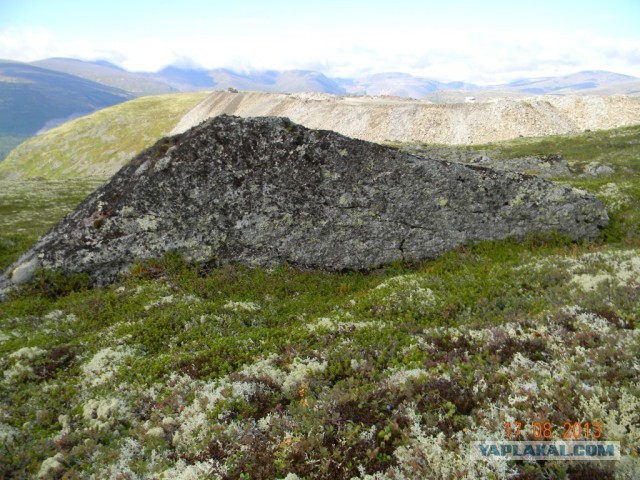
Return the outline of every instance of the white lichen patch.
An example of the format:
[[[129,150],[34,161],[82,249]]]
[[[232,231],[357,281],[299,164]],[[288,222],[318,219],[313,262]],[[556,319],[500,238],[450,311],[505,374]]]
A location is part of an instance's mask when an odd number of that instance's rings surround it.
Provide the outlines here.
[[[606,425],[608,440],[615,441],[623,441],[623,454],[629,454],[629,451],[624,451],[624,446],[627,445],[631,446],[636,445],[640,442],[640,398],[637,394],[640,384],[632,384],[632,388],[622,387],[622,391],[616,406],[613,406],[608,398],[602,398],[596,395],[588,396],[582,396],[580,400],[581,409],[584,413],[585,417],[598,418],[602,425]]]
[[[61,330],[71,330],[78,319],[74,313],[65,314],[62,310],[54,310],[43,317],[44,321],[41,328],[41,332],[50,332],[54,333]]]
[[[436,299],[434,292],[427,287],[428,279],[417,274],[409,274],[390,278],[385,281],[372,290],[369,296],[370,300],[381,306],[400,312],[409,309],[414,309],[420,312],[435,305]]]
[[[0,445],[9,446],[13,444],[15,437],[19,434],[19,430],[4,423],[0,422]]]
[[[99,351],[87,362],[80,366],[83,373],[83,382],[87,385],[94,387],[103,385],[112,380],[116,373],[128,357],[134,354],[134,350],[126,346],[120,346],[116,347],[108,347]]]
[[[71,428],[70,415],[63,415],[58,415],[58,422],[61,426],[61,430],[58,433],[54,438],[54,440],[58,440],[71,433]]]
[[[16,362],[14,365],[4,371],[4,382],[8,384],[17,383],[29,377],[33,374],[33,370],[30,366],[25,364],[21,362]]]
[[[165,468],[168,460],[166,451],[153,449],[149,452],[138,439],[132,438],[127,438],[119,443],[116,459],[111,458],[109,462],[102,465],[90,478],[93,479],[127,479],[158,478],[157,475],[140,475],[139,465],[144,465],[147,472],[157,472],[160,468]]]
[[[159,426],[155,427],[153,427],[147,430],[146,433],[147,436],[158,438],[162,438],[165,436],[165,432],[163,428]]]
[[[149,310],[153,308],[158,306],[171,304],[175,303],[176,299],[173,295],[168,295],[155,300],[148,304],[144,306],[144,310]]]
[[[146,231],[152,231],[157,229],[158,225],[158,221],[156,217],[152,215],[145,215],[136,219],[136,221],[141,230]]]
[[[278,358],[275,354],[248,365],[244,366],[240,371],[241,375],[251,378],[259,379],[266,378],[280,387],[287,396],[295,396],[300,386],[312,376],[323,373],[327,367],[327,362],[314,359],[297,358],[286,368],[279,368],[274,365]]]
[[[39,357],[46,353],[46,350],[42,349],[38,347],[24,347],[10,354],[8,358],[21,361],[29,361]]]
[[[247,401],[253,395],[257,393],[260,386],[252,382],[232,382],[225,378],[219,381],[205,382],[198,382],[194,401],[182,410],[176,420],[179,426],[172,439],[173,444],[180,452],[193,452],[201,448],[211,437],[212,429],[215,424],[210,421],[209,414],[215,409],[219,402],[230,399],[241,399]],[[224,414],[220,414],[216,420],[224,421]]]
[[[134,295],[139,296],[157,296],[155,297],[167,296],[171,294],[169,287],[166,283],[160,282],[148,282],[142,285],[138,285],[134,291]]]
[[[422,369],[411,369],[407,370],[403,369],[401,370],[392,370],[386,381],[387,386],[392,387],[398,387],[403,385],[411,381],[421,380],[426,378],[430,376],[426,370]]]
[[[175,419],[177,427],[171,442],[179,452],[195,452],[202,448],[214,433],[216,423],[225,423],[225,436],[233,435],[238,426],[232,422],[227,422],[227,411],[218,407],[226,402],[240,400],[248,402],[255,396],[270,389],[269,384],[275,384],[291,399],[297,398],[301,388],[313,375],[319,375],[327,369],[327,363],[313,359],[296,359],[285,368],[279,368],[273,364],[278,360],[276,356],[272,355],[244,367],[238,371],[239,376],[247,380],[232,380],[227,377],[212,382],[190,381],[196,398],[191,403],[184,407]],[[219,411],[214,422],[210,421],[212,411]]]
[[[248,301],[227,301],[223,306],[223,308],[236,312],[256,312],[262,309],[261,308],[260,305],[256,303]]]
[[[315,321],[306,325],[306,327],[310,332],[315,333],[329,332],[336,333],[347,333],[362,329],[379,329],[384,327],[384,323],[380,321],[357,321],[350,312],[344,311],[339,311],[331,317],[321,317]]]
[[[616,272],[615,274],[620,283],[628,285],[640,283],[640,254],[636,254],[617,264]]]
[[[446,479],[455,478],[464,478],[470,480],[492,478],[508,478],[514,474],[515,467],[509,466],[506,460],[501,460],[489,462],[469,462],[471,442],[476,439],[462,431],[457,432],[450,437],[445,436],[442,432],[435,434],[428,434],[416,430],[409,443],[395,450],[394,455],[397,465],[393,470],[394,474],[393,478],[415,478],[415,465],[421,465],[420,478]],[[480,439],[486,441],[489,436]],[[389,478],[385,475],[378,478]],[[362,478],[374,478],[368,476]]]
[[[640,282],[640,256],[636,250],[615,250],[606,252],[587,253],[576,257],[568,256],[548,256],[526,264],[516,267],[515,271],[528,271],[537,273],[545,271],[564,272],[568,277],[569,283],[586,292],[592,292],[603,286],[614,287],[630,286]]]
[[[108,428],[114,423],[126,419],[130,417],[131,413],[127,405],[122,399],[116,398],[103,398],[101,399],[92,399],[86,402],[83,406],[83,418],[91,428],[103,429]]]
[[[597,289],[602,284],[610,282],[614,279],[611,275],[604,273],[600,274],[593,275],[587,274],[579,274],[575,275],[571,278],[571,282],[584,291],[593,291]]]
[[[335,320],[331,318],[327,317],[320,317],[319,319],[312,323],[307,324],[306,327],[310,332],[319,332],[325,330],[331,330],[335,324]]]
[[[3,379],[6,384],[13,384],[25,380],[33,375],[33,370],[32,366],[34,361],[42,356],[46,353],[46,350],[36,347],[24,347],[8,355],[8,364],[3,373]]]
[[[278,359],[278,355],[272,354],[264,358],[260,359],[250,364],[246,365],[239,370],[239,373],[248,378],[261,379],[265,378],[281,387],[283,385],[287,377],[287,373],[275,365]]]
[[[179,459],[174,466],[160,473],[158,478],[162,480],[199,480],[203,478],[210,478],[214,470],[218,470],[216,467],[217,462],[212,460],[204,462],[200,461],[188,465],[184,460]]]
[[[607,183],[598,190],[597,194],[603,201],[609,209],[616,210],[626,206],[631,202],[631,197],[623,192],[618,184],[614,183]]]
[[[283,392],[291,397],[295,396],[303,383],[308,380],[308,378],[314,375],[320,374],[325,371],[328,365],[326,361],[318,361],[314,359],[302,359],[296,358],[289,368],[289,370],[282,385]]]
[[[46,320],[60,320],[64,315],[64,311],[60,310],[53,310],[47,314],[43,317]]]
[[[48,479],[51,478],[56,478],[65,468],[63,461],[63,456],[60,452],[51,457],[45,459],[42,463],[36,478]]]
[[[579,271],[585,269],[590,269],[591,273],[577,273],[573,275],[571,281],[585,291],[591,291],[596,289],[600,284],[605,283],[615,286],[624,287],[640,282],[640,256],[634,251],[620,251],[616,252],[586,254],[579,258],[577,262],[571,266],[571,271]]]
[[[611,323],[604,318],[594,313],[577,311],[574,317],[576,321],[575,326],[582,332],[594,332],[600,334],[608,334],[611,330]]]
[[[19,265],[11,272],[11,279],[14,284],[18,285],[26,282],[32,279],[38,265],[37,259],[32,259]]]

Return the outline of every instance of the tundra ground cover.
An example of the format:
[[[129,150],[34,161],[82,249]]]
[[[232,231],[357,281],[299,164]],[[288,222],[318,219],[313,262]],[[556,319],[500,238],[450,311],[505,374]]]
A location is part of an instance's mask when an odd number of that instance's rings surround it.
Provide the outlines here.
[[[392,265],[367,273],[302,272],[284,266],[273,270],[188,265],[175,255],[135,266],[128,277],[108,288],[88,290],[83,282],[46,277],[0,306],[0,477],[62,478],[363,478],[637,478],[640,474],[640,167],[640,128],[596,134],[631,146],[612,149],[598,160],[614,167],[614,175],[594,178],[577,176],[588,162],[570,156],[583,139],[525,140],[516,148],[561,149],[577,175],[560,180],[596,193],[609,208],[612,222],[597,243],[572,243],[558,237],[534,237],[524,244],[507,241],[464,246],[431,262]],[[469,462],[470,441],[503,438],[505,421],[518,420],[530,426],[534,421],[550,420],[559,436],[563,421],[601,422],[604,440],[621,441],[622,459],[618,462]],[[2,219],[9,225],[24,225],[27,242],[48,225],[21,223],[27,203],[17,200],[40,190],[34,183],[14,183],[2,203],[15,205]],[[77,185],[78,200],[88,192]]]

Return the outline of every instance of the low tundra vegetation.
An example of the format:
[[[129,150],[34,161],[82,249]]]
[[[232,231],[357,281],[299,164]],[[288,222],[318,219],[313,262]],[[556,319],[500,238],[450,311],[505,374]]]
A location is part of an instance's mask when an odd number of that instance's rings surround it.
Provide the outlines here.
[[[176,255],[135,265],[124,279],[105,289],[89,289],[83,279],[44,277],[0,306],[0,477],[151,479],[440,479],[640,478],[640,193],[639,162],[606,179],[563,179],[597,194],[610,209],[612,222],[596,243],[574,243],[557,236],[537,236],[522,244],[509,240],[464,246],[430,262],[394,264],[371,272],[332,273],[300,271],[284,266],[271,270],[187,264]],[[532,439],[534,421],[551,422],[554,438],[560,439],[564,422],[600,422],[603,440],[620,441],[622,460],[610,462],[488,462],[470,460],[471,441],[505,439],[504,422],[523,422],[522,439]]]

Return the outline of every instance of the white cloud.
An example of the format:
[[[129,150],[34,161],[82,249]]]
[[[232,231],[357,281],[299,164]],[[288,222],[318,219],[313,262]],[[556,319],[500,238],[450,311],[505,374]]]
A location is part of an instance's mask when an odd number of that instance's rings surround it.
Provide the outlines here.
[[[226,67],[245,70],[256,69],[316,69],[332,76],[350,76],[389,71],[399,71],[442,80],[461,80],[480,83],[497,83],[510,81],[517,78],[565,74],[588,69],[603,69],[640,76],[640,41],[620,40],[577,31],[562,33],[541,30],[495,29],[410,28],[400,29],[354,26],[346,31],[338,25],[329,30],[297,25],[276,24],[258,19],[228,19],[224,28],[211,30],[196,25],[189,34],[165,31],[162,36],[141,38],[113,38],[101,43],[84,39],[62,40],[50,31],[40,28],[21,29],[11,28],[0,31],[0,57],[28,61],[54,56],[65,56],[86,59],[106,59],[131,70],[153,71],[171,63],[188,59],[207,68]]]
[[[54,40],[54,35],[49,31],[43,28],[32,28],[26,29],[12,28],[8,28],[0,31],[0,58],[4,58],[25,61],[31,61],[50,56],[53,50],[51,47]]]

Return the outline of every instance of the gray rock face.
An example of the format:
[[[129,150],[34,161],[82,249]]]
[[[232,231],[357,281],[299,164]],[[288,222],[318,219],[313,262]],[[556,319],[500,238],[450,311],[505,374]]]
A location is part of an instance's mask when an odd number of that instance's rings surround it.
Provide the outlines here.
[[[421,156],[434,157],[461,163],[484,166],[499,170],[519,172],[539,176],[543,178],[566,177],[572,174],[566,162],[562,156],[557,154],[551,154],[502,159],[494,158],[494,152],[469,150],[452,148],[415,145],[407,145],[402,148],[403,151]]]
[[[400,259],[430,259],[465,242],[512,237],[523,238],[529,233],[556,230],[573,238],[593,238],[609,220],[602,204],[592,195],[531,176],[419,157],[331,132],[307,129],[284,118],[249,118],[218,116],[176,137],[166,138],[134,159],[42,238],[0,278],[0,291],[29,280],[37,267],[67,273],[88,272],[95,283],[105,285],[137,259],[159,257],[168,251],[177,251],[192,261],[240,262],[247,265],[269,267],[285,262],[293,266],[334,270],[365,269]]]

